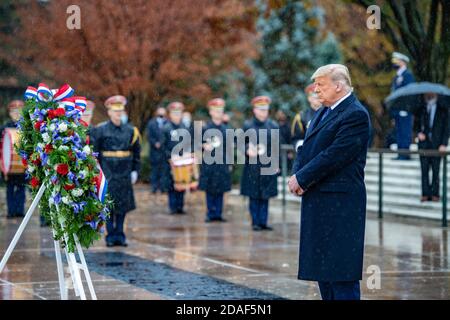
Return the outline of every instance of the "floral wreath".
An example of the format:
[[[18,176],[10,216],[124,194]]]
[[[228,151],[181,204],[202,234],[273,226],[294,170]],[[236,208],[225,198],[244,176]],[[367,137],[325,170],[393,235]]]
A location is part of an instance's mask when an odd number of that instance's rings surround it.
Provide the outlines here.
[[[86,107],[86,97],[73,96],[74,90],[66,84],[57,89],[51,89],[41,82],[38,88],[28,87],[25,93],[25,105],[21,113],[21,117],[17,124],[19,140],[15,145],[16,152],[20,155],[23,164],[26,168],[26,177],[29,181],[34,198],[43,184],[45,189],[39,204],[39,210],[53,230],[55,240],[59,240],[70,252],[74,252],[77,237],[82,246],[87,248],[100,238],[104,230],[112,201],[106,196],[107,184],[89,141],[87,124],[80,118]]]

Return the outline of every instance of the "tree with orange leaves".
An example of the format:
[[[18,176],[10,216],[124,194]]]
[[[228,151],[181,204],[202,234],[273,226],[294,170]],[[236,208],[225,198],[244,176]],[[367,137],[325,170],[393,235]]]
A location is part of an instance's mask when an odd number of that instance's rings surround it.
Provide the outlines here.
[[[244,60],[252,48],[254,12],[250,0],[130,0],[101,0],[95,1],[83,0],[77,1],[81,14],[81,28],[72,30],[66,27],[67,14],[66,9],[72,2],[68,0],[39,3],[33,2],[17,9],[22,26],[12,35],[1,35],[3,41],[15,50],[0,51],[1,57],[18,68],[31,79],[58,83],[69,82],[85,95],[102,105],[107,96],[120,93],[127,96],[130,102],[129,114],[132,121],[141,128],[157,105],[173,99],[180,99],[192,108],[204,104],[212,93],[207,81],[230,67],[245,68]]]

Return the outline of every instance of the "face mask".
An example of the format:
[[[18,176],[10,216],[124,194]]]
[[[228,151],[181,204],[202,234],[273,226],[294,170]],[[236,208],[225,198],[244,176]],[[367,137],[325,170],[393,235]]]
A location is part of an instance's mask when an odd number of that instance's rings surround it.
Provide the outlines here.
[[[121,118],[121,122],[122,124],[126,124],[128,121],[128,116],[126,114],[122,114],[120,118]]]
[[[188,118],[183,118],[182,121],[185,126],[189,127],[191,122],[192,121]]]

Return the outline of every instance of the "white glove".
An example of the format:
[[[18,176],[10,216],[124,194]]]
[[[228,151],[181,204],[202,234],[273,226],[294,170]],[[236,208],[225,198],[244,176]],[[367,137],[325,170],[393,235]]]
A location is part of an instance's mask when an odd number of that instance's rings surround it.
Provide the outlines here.
[[[138,178],[138,174],[137,171],[132,171],[131,174],[131,183],[134,184],[136,183]]]

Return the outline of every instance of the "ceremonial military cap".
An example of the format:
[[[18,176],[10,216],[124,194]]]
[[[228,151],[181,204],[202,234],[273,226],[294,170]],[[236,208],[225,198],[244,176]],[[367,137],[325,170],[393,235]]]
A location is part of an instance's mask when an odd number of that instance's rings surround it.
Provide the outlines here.
[[[11,101],[8,105],[8,109],[11,110],[19,109],[23,108],[24,104],[22,100],[15,100]]]
[[[225,101],[221,98],[216,98],[211,100],[210,100],[207,105],[210,110],[214,109],[215,110],[221,110],[223,111],[225,107]]]
[[[127,104],[127,100],[124,96],[120,95],[116,95],[108,98],[105,102],[105,107],[110,110],[117,111],[121,111],[125,109],[125,105]]]
[[[169,112],[174,113],[181,113],[184,109],[184,104],[180,102],[173,102],[169,104],[168,107],[167,106]]]
[[[304,91],[306,94],[307,95],[313,94],[314,93],[315,85],[312,83],[308,85],[304,90]]]
[[[89,100],[87,100],[86,103],[86,110],[84,112],[85,115],[90,115],[92,114],[94,109],[95,109],[95,103],[93,101]]]
[[[253,98],[251,102],[252,106],[255,108],[263,110],[268,110],[271,102],[271,99],[267,96],[258,96],[254,98]]]
[[[393,52],[392,56],[392,60],[401,60],[407,63],[411,62],[410,61],[409,57],[404,54],[397,52]]]

